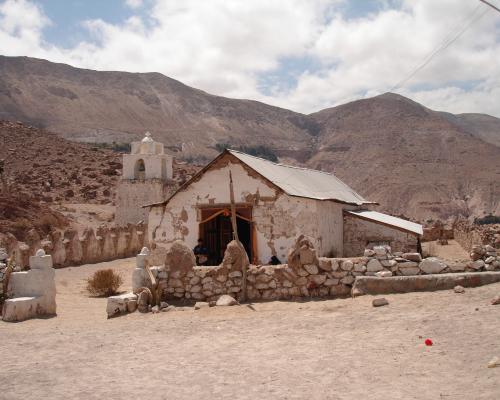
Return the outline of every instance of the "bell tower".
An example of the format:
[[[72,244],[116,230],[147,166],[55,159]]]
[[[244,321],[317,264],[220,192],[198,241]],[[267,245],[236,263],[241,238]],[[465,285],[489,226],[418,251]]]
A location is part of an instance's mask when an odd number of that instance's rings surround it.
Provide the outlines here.
[[[164,145],[153,140],[150,133],[146,132],[145,136],[140,142],[131,142],[131,153],[123,155],[123,170],[122,177],[117,189],[117,203],[115,217],[115,221],[117,225],[125,225],[129,223],[135,224],[141,221],[147,222],[147,218],[148,210],[141,207],[144,205],[163,201],[172,186],[173,167],[172,166],[172,157],[164,153]]]

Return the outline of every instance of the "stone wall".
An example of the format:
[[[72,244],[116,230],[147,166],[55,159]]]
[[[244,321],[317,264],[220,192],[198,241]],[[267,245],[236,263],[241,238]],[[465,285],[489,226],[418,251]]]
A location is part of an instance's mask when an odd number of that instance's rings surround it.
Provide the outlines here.
[[[0,247],[5,248],[17,267],[23,267],[28,265],[29,257],[35,254],[37,249],[42,249],[52,255],[54,267],[60,267],[90,263],[96,263],[134,256],[147,244],[147,226],[142,224],[111,228],[103,227],[96,230],[87,229],[80,234],[76,231],[70,230],[51,232],[46,238],[40,238],[35,231],[29,232],[27,242],[19,242],[12,234],[0,234]]]
[[[500,249],[500,224],[482,225],[473,224],[467,221],[459,221],[454,224],[454,239],[466,250],[470,252],[475,245],[490,245],[495,248]]]
[[[365,249],[377,245],[387,245],[391,247],[392,251],[397,252],[417,252],[417,235],[400,230],[378,223],[367,221],[349,214],[345,214],[343,226],[344,237],[343,239],[344,243],[343,256],[348,257],[362,255]]]
[[[252,301],[261,300],[294,299],[305,297],[332,297],[349,295],[356,276],[374,276],[382,278],[392,276],[405,276],[473,271],[478,272],[483,271],[500,270],[500,257],[489,255],[489,264],[482,260],[446,263],[436,258],[429,258],[422,260],[419,253],[391,253],[389,246],[379,246],[366,250],[364,256],[351,258],[318,258],[308,239],[299,238],[298,244],[289,253],[288,264],[259,266],[250,265],[247,272],[247,298]],[[225,261],[219,266],[189,266],[190,262],[184,262],[180,270],[177,263],[166,262],[165,266],[153,267],[152,271],[159,284],[165,300],[174,299],[183,299],[201,301],[215,301],[224,293],[241,300],[242,275],[241,264],[237,262],[238,258],[233,247],[233,255],[226,253]],[[191,250],[178,241],[178,247],[185,247],[183,251],[186,255]]]

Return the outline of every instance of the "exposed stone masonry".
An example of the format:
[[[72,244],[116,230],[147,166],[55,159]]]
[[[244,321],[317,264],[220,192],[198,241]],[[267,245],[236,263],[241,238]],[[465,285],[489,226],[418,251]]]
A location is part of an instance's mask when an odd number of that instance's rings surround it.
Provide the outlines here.
[[[249,300],[261,300],[294,299],[304,297],[317,297],[344,296],[350,294],[352,286],[357,276],[373,276],[382,278],[392,276],[407,276],[461,272],[474,272],[500,270],[500,257],[489,255],[488,263],[476,260],[448,263],[434,257],[422,259],[419,253],[391,253],[389,246],[375,246],[371,249],[366,249],[364,257],[344,258],[318,258],[315,250],[308,239],[301,236],[289,253],[288,264],[259,266],[251,265],[247,273],[247,296]],[[167,262],[165,266],[151,268],[162,289],[164,299],[185,299],[199,301],[215,301],[224,293],[240,299],[242,280],[241,263],[226,261],[218,266],[194,266],[194,262],[185,263],[182,267]],[[174,252],[181,252],[185,254],[192,251],[181,242],[176,242]]]

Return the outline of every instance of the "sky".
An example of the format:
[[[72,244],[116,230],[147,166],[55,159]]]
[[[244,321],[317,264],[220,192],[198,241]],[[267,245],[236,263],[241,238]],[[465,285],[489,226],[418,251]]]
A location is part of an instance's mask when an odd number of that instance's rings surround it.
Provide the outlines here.
[[[477,0],[155,0],[0,0],[0,54],[10,56],[30,56],[90,69],[138,72],[158,72],[210,93],[229,97],[253,99],[305,113],[392,91],[411,98],[431,108],[455,113],[478,112],[500,117],[500,13]],[[500,0],[489,1],[500,8]]]

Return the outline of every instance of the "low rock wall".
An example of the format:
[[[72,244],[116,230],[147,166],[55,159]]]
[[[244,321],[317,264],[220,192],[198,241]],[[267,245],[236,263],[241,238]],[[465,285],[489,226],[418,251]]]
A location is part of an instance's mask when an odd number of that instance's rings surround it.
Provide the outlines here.
[[[37,249],[42,249],[52,255],[54,267],[60,267],[90,263],[95,263],[133,256],[137,254],[143,246],[147,245],[147,226],[142,224],[111,228],[103,227],[96,230],[87,229],[81,234],[73,230],[51,232],[47,237],[41,238],[34,232],[28,235],[27,242],[20,242],[11,234],[0,234],[0,247],[4,247],[12,260],[18,268],[23,268],[28,265],[30,256],[34,255]]]
[[[398,253],[392,254],[388,246],[377,246],[372,250],[365,250],[365,257],[345,258],[317,258],[314,250],[307,246],[299,246],[295,256],[289,257],[289,264],[260,266],[250,265],[247,272],[247,299],[252,300],[294,299],[302,297],[331,297],[348,295],[357,276],[372,276],[380,278],[395,276],[408,276],[464,272],[474,272],[500,270],[500,257],[489,255],[488,264],[483,260],[474,260],[447,264],[436,258],[422,259],[419,253]],[[215,301],[221,294],[228,294],[241,300],[242,276],[241,267],[224,261],[220,266],[194,266],[186,270],[171,269],[170,265],[152,268],[152,272],[158,281],[165,300],[174,299],[184,299],[200,301]]]

